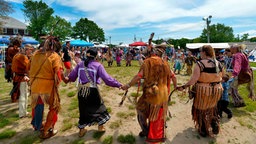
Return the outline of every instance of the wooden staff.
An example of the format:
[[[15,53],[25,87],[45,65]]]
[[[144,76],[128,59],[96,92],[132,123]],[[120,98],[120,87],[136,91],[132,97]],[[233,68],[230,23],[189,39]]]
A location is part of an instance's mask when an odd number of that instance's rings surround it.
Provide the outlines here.
[[[169,95],[168,98],[168,104],[171,100],[171,97],[174,91],[178,90],[177,89],[173,89]]]
[[[126,90],[124,94],[120,103],[119,102],[119,106],[123,106],[122,105],[127,96],[128,90]]]

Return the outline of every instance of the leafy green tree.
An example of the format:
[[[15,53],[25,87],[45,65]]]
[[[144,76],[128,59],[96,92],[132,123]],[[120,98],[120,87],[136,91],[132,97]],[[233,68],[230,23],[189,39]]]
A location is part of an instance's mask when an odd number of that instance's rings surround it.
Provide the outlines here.
[[[214,24],[209,26],[210,36],[210,41],[211,43],[224,42],[230,42],[234,40],[234,36],[232,27],[226,26],[223,24],[221,24],[217,23],[219,24]],[[207,42],[207,29],[203,29],[201,36],[200,35],[201,42]]]
[[[251,39],[250,37],[250,42],[256,42],[256,37],[252,37]]]
[[[241,35],[237,34],[237,37],[234,38],[234,42],[240,42],[241,41],[240,36]]]
[[[173,47],[177,49],[179,47],[182,49],[186,49],[186,45],[187,43],[191,43],[194,41],[186,38],[182,38],[180,39],[169,39],[166,41],[170,44],[173,44],[175,46]]]
[[[0,0],[0,17],[3,18],[4,18],[14,11],[13,8],[10,3],[4,0]],[[2,33],[2,23],[0,20],[0,33]]]
[[[186,43],[190,43],[194,40],[191,40],[186,38],[182,38],[177,41],[179,41],[179,45],[182,49],[186,48]]]
[[[98,25],[94,22],[85,18],[81,18],[75,25],[73,28],[73,32],[72,36],[74,37],[78,37],[83,40],[86,40],[88,36],[90,40],[91,41],[104,42],[105,40],[104,32],[102,28],[98,27]]]
[[[201,42],[201,38],[200,37],[198,37],[194,39],[193,38],[192,43],[200,43]]]
[[[51,33],[52,35],[57,36],[59,37],[61,41],[63,41],[67,38],[65,37],[71,36],[72,31],[72,27],[70,22],[68,22],[64,19],[58,16],[52,17],[54,16],[51,16],[49,21],[46,26],[44,31],[48,32],[46,33]]]
[[[244,33],[241,37],[241,41],[247,41],[249,36],[249,34],[247,32],[245,35]]]
[[[160,44],[165,41],[163,40],[165,39],[160,38],[162,39],[152,40],[155,44]]]
[[[29,22],[29,26],[27,28],[30,33],[35,39],[39,40],[39,37],[42,35],[46,35],[47,33],[46,28],[47,24],[50,20],[51,16],[54,12],[55,11],[46,4],[47,3],[42,2],[42,0],[38,1],[28,0],[24,0],[23,3],[24,9],[21,10],[24,12],[24,13],[26,20],[30,21]]]

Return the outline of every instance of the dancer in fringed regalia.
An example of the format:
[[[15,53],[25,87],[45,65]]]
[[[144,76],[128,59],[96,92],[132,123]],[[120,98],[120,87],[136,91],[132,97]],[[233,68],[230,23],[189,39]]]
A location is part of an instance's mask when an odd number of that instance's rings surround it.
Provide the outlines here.
[[[31,58],[31,64],[29,74],[30,78],[31,92],[31,97],[32,117],[32,121],[31,123],[36,131],[41,131],[41,135],[39,137],[43,139],[49,138],[53,136],[57,133],[57,130],[54,130],[55,123],[57,122],[58,116],[57,114],[60,110],[60,98],[58,90],[58,87],[61,79],[60,74],[63,68],[61,58],[57,52],[61,49],[61,45],[57,37],[50,36],[49,35],[43,43],[41,48],[37,51],[34,54]],[[49,105],[49,111],[45,123],[43,123],[44,106],[45,104]]]
[[[191,51],[188,51],[188,55],[185,59],[186,69],[187,67],[187,74],[190,75],[192,74],[192,71],[193,63],[195,63],[197,59],[195,58],[197,57],[193,56]]]
[[[241,45],[235,45],[231,46],[230,50],[233,55],[232,63],[233,69],[232,76],[234,79],[233,83],[231,85],[231,93],[235,107],[241,107],[245,106],[244,100],[243,99],[238,92],[238,87],[240,84],[244,84],[247,83],[247,89],[249,92],[249,96],[247,96],[253,100],[255,100],[256,99],[255,95],[254,90],[253,72],[249,65],[249,62],[247,57],[243,52],[242,53],[243,49]]]
[[[28,74],[30,61],[29,59],[34,49],[32,45],[28,44],[26,44],[24,50],[23,50],[15,55],[12,62],[13,79],[13,83],[17,83],[17,87],[16,87],[19,92],[19,95],[17,95],[19,100],[18,99],[19,105],[19,117],[22,118],[27,116],[28,114],[27,110],[28,102],[28,83],[29,79]],[[14,96],[13,94],[12,96]]]
[[[221,82],[222,81],[222,77],[224,73],[221,63],[216,60],[213,48],[209,45],[204,45],[200,50],[200,55],[202,60],[198,61],[194,68],[193,74],[190,80],[183,86],[176,88],[180,91],[191,85],[195,85],[195,89],[196,93],[193,101],[192,112],[192,119],[194,120],[196,128],[197,128],[200,135],[204,137],[208,135],[212,136],[219,133],[219,119],[218,114],[217,103],[221,97],[223,90]]]
[[[150,143],[155,143],[164,142],[166,138],[166,124],[165,126],[168,103],[168,95],[170,91],[170,83],[172,79],[176,89],[176,79],[174,73],[171,71],[167,61],[163,60],[162,57],[166,47],[166,43],[161,45],[157,45],[150,53],[150,57],[146,58],[139,71],[137,75],[127,84],[122,87],[123,90],[127,90],[129,88],[134,85],[142,78],[144,79],[143,88],[143,93],[141,97],[140,97],[136,106],[137,112],[137,118],[142,130],[138,135],[142,137],[146,137],[146,141]]]
[[[129,66],[131,66],[131,62],[133,58],[133,53],[132,55],[131,49],[128,49],[128,50],[126,54],[126,67]]]
[[[106,55],[106,59],[108,63],[109,68],[111,65],[112,67],[113,61],[113,55],[111,49],[112,48],[108,48]]]
[[[179,75],[182,67],[182,64],[184,57],[183,53],[179,47],[178,50],[175,54],[174,57],[174,72],[175,74],[177,69],[178,71],[178,73]]]
[[[22,42],[22,37],[19,35],[15,37],[10,37],[10,43],[7,49],[6,48],[5,61],[5,77],[9,83],[10,82],[11,82],[13,77],[11,68],[12,66],[12,60],[15,55],[20,51],[20,49]]]
[[[78,128],[80,129],[79,133],[79,137],[81,137],[85,135],[87,131],[85,128],[87,126],[91,126],[95,124],[99,125],[98,126],[98,130],[101,131],[105,131],[105,129],[103,125],[110,119],[110,116],[106,108],[102,98],[100,95],[97,85],[98,84],[100,83],[100,78],[104,81],[106,85],[113,87],[117,87],[118,88],[122,86],[119,82],[107,74],[102,64],[97,61],[96,58],[97,54],[97,50],[94,48],[90,48],[86,53],[86,60],[79,63],[71,72],[68,77],[64,77],[64,75],[62,75],[63,80],[65,83],[70,82],[75,82],[78,77],[79,87],[78,93],[79,109],[79,115],[80,113]]]
[[[20,50],[20,49],[22,42],[22,37],[18,35],[18,36],[10,38],[10,43],[6,51],[6,55],[5,62],[6,65],[5,70],[5,77],[9,83],[10,82],[14,79],[13,78],[12,63],[14,57]],[[13,88],[10,93],[12,102],[16,102],[18,100],[20,93],[19,87],[19,83],[16,78],[15,81],[13,81]]]
[[[117,66],[121,66],[121,62],[123,53],[122,52],[120,48],[117,48],[116,53],[116,58],[115,56],[116,60]]]

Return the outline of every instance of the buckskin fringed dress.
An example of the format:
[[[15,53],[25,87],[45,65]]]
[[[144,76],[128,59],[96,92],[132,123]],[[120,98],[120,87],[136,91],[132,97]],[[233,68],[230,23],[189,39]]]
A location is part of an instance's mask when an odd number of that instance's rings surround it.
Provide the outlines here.
[[[147,136],[146,141],[154,143],[159,142],[164,142],[166,138],[166,125],[165,125],[168,106],[168,94],[170,91],[171,71],[169,66],[167,62],[160,57],[156,56],[152,56],[146,59],[141,67],[143,74],[142,78],[144,79],[143,90],[143,94],[139,99],[136,107],[138,115],[138,121],[141,127],[143,134]]]
[[[48,51],[44,52],[43,50],[37,50],[31,58],[31,64],[29,74],[30,78],[31,92],[31,98],[32,116],[32,120],[31,124],[33,125],[34,129],[39,131],[42,127],[45,134],[46,133],[51,129],[53,129],[58,117],[57,115],[60,109],[60,99],[58,91],[59,81],[60,83],[60,78],[58,74],[63,67],[62,68],[62,63],[61,58],[56,52]],[[45,124],[43,126],[43,120],[44,106],[45,104],[49,105],[49,112],[48,112]]]
[[[192,119],[194,120],[196,128],[198,129],[199,133],[204,133],[211,136],[212,134],[216,134],[218,133],[219,125],[219,120],[217,110],[217,103],[221,97],[223,92],[223,90],[221,82],[223,73],[223,69],[220,63],[216,61],[212,60],[200,60],[202,61],[198,61],[196,66],[200,68],[200,75],[195,84],[196,90],[196,95],[193,101],[192,112]],[[212,64],[216,66],[210,67],[208,66]],[[207,63],[207,66],[204,64]],[[194,75],[196,75],[195,72]],[[201,62],[204,61],[206,62]]]

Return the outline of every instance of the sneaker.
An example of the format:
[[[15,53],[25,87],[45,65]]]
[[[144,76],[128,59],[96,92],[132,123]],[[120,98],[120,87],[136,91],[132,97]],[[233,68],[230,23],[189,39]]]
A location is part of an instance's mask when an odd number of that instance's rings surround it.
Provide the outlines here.
[[[79,137],[83,137],[87,132],[87,129],[81,128],[83,129],[80,129],[79,133]]]
[[[25,112],[27,113],[23,116],[18,117],[21,119],[24,118],[29,117],[29,112]]]

